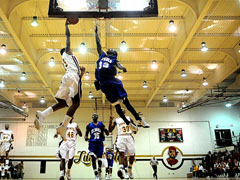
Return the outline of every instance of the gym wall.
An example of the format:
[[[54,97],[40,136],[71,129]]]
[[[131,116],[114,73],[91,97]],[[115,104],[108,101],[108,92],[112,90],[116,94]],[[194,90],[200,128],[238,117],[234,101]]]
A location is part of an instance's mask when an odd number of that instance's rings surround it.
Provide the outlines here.
[[[210,150],[214,150],[215,146],[214,138],[215,140],[214,130],[216,126],[220,129],[231,129],[237,136],[240,132],[239,122],[240,120],[240,113],[239,108],[217,108],[213,107],[209,108],[201,107],[179,114],[176,112],[176,108],[159,108],[137,109],[143,113],[145,118],[151,125],[151,129],[146,129],[140,128],[138,133],[135,136],[137,161],[133,168],[135,178],[152,178],[152,170],[149,164],[149,160],[153,154],[159,159],[167,158],[161,156],[165,148],[172,146],[176,146],[183,154],[182,158],[186,159],[181,167],[175,170],[171,170],[165,167],[161,161],[159,161],[159,177],[185,177],[189,171],[192,163],[191,159],[199,159]],[[57,160],[54,158],[58,145],[59,139],[54,139],[55,128],[63,119],[66,109],[60,111],[51,115],[45,120],[44,127],[41,133],[34,130],[33,125],[36,109],[30,109],[29,116],[25,121],[14,121],[16,122],[7,121],[10,125],[10,127],[14,132],[15,137],[14,148],[9,155],[18,159],[32,160],[24,162],[25,178],[58,178],[59,174],[59,162],[55,161],[47,161],[46,166],[46,173],[40,174],[40,160]],[[183,132],[183,143],[160,143],[159,140],[158,128],[182,128]],[[76,112],[75,119],[84,135],[87,123],[91,122],[92,109],[87,109],[81,108]],[[93,172],[91,167],[86,167],[82,162],[79,164],[74,164],[72,171],[72,178],[93,178]],[[110,114],[109,110],[98,110],[99,120],[103,120],[107,127]],[[82,138],[77,138],[77,151],[87,151],[88,143]],[[115,162],[113,169],[113,177],[116,177],[116,173],[119,165]],[[5,122],[3,120],[0,126],[3,130]],[[4,110],[1,110],[1,116],[4,116]],[[113,135],[115,140],[116,133],[116,129]],[[76,151],[76,159],[78,155]]]

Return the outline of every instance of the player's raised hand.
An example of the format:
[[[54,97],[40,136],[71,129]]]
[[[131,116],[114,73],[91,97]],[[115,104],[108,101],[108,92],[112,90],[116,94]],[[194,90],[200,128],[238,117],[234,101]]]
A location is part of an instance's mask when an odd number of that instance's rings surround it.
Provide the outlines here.
[[[125,68],[123,68],[123,72],[127,72],[127,69]]]
[[[65,25],[69,25],[70,23],[67,18],[65,24]]]
[[[110,116],[110,121],[111,121],[115,118],[113,116]]]
[[[90,139],[86,136],[84,136],[85,141],[88,141]]]
[[[99,32],[98,31],[98,27],[96,25],[95,27],[95,33]]]
[[[85,67],[84,66],[80,66],[80,70],[84,73],[85,73]]]
[[[55,133],[54,138],[57,138],[58,136],[58,134],[56,134]]]

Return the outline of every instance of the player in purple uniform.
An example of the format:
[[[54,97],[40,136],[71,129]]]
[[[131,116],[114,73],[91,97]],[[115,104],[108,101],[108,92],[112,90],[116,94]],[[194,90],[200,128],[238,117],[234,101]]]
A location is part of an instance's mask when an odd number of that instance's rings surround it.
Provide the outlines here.
[[[114,77],[117,73],[116,67],[124,71],[122,72],[127,72],[126,68],[120,64],[120,63],[117,59],[117,55],[118,55],[116,51],[112,49],[108,49],[107,53],[105,53],[102,49],[100,41],[98,34],[98,29],[96,26],[95,33],[96,40],[98,55],[99,53],[99,58],[97,62],[96,61],[95,74],[95,79],[96,77],[95,85],[97,90],[101,89],[101,90],[106,96],[106,97],[115,108],[119,116],[123,119],[125,123],[129,124],[130,123],[131,124],[127,119],[121,109],[120,102],[122,101],[123,103],[135,118],[135,119],[139,121],[139,126],[143,126],[145,128],[149,128],[150,126],[147,122],[143,121],[145,120],[139,116],[139,115],[130,103],[126,92],[123,86],[122,81],[117,78]]]

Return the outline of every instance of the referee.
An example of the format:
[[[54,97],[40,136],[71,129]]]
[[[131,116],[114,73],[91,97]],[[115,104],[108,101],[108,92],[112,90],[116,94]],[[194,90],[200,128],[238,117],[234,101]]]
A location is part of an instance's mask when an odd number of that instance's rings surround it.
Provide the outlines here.
[[[154,172],[153,177],[154,179],[158,179],[157,176],[157,168],[158,162],[156,158],[155,159],[155,155],[152,156],[154,157],[150,160],[150,164],[152,167]]]

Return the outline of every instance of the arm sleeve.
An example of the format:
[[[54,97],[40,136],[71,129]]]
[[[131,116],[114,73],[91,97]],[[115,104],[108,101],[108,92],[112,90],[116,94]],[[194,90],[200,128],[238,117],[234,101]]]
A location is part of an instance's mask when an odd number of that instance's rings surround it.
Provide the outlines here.
[[[121,69],[122,71],[125,67],[119,62],[121,61],[116,60],[116,64],[117,68]]]

